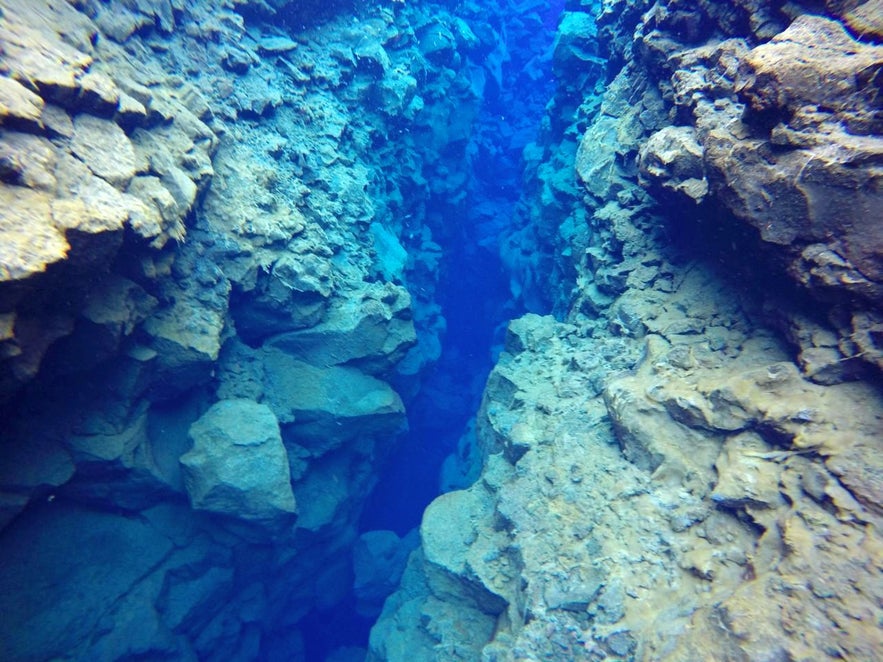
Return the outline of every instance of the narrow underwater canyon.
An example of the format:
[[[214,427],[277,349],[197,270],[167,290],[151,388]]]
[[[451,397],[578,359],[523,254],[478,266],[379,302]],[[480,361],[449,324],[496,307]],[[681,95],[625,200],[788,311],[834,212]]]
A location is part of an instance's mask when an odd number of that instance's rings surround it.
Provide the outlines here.
[[[0,658],[7,660],[427,660],[872,660],[882,651],[883,399],[883,196],[881,100],[883,5],[880,0],[770,1],[591,0],[478,2],[229,0],[0,0]]]

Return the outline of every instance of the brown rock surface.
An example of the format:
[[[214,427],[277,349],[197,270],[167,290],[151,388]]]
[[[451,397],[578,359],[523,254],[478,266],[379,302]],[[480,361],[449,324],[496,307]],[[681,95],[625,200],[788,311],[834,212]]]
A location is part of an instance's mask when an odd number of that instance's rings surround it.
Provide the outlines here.
[[[494,500],[495,522],[484,535],[506,540],[472,564],[481,536],[446,536],[447,584],[426,581],[439,568],[419,552],[373,633],[371,659],[446,659],[440,651],[455,650],[462,660],[745,660],[875,659],[883,647],[881,632],[880,458],[873,455],[883,434],[883,398],[862,360],[882,366],[880,157],[879,90],[880,49],[872,35],[879,3],[828,2],[826,18],[805,3],[608,0],[602,3],[599,25],[610,68],[600,99],[568,79],[551,107],[555,123],[582,98],[575,122],[536,147],[561,158],[555,173],[538,166],[535,222],[544,223],[520,249],[542,251],[554,244],[559,270],[529,272],[538,281],[548,272],[564,281],[546,286],[564,322],[529,315],[510,323],[505,350],[488,381],[477,429],[484,467],[469,495],[438,500],[425,514],[421,533],[436,547],[453,516],[449,504],[457,500],[475,527]],[[494,562],[505,607],[490,638],[479,627],[445,631],[450,605],[475,608],[469,596],[488,587],[488,562]],[[583,189],[567,201],[561,184],[574,156]]]
[[[0,25],[2,76],[0,80],[0,120],[4,127],[0,140],[0,245],[0,280],[10,284],[8,293],[0,292],[2,312],[13,315],[31,285],[28,279],[50,272],[66,273],[69,264],[89,264],[96,270],[106,269],[121,245],[126,227],[159,249],[171,238],[182,241],[186,233],[185,221],[195,202],[199,189],[207,184],[212,173],[210,155],[217,144],[214,133],[173,97],[171,87],[154,86],[143,99],[152,107],[164,104],[164,125],[149,126],[146,105],[121,90],[146,90],[125,76],[132,68],[119,52],[96,50],[110,45],[93,39],[98,29],[83,13],[65,3],[7,3],[2,3]],[[46,338],[39,338],[38,323],[28,332],[17,322],[11,342],[19,349],[6,366],[0,359],[1,400],[36,373],[41,356],[58,337],[48,322]],[[60,307],[70,315],[80,293],[61,304],[45,301],[42,313],[30,305],[26,319],[51,318]],[[88,287],[89,270],[62,279],[73,289]],[[29,369],[15,368],[22,354],[29,357]],[[83,236],[93,236],[94,241],[71,240]],[[120,67],[105,66],[111,61],[122,63]]]

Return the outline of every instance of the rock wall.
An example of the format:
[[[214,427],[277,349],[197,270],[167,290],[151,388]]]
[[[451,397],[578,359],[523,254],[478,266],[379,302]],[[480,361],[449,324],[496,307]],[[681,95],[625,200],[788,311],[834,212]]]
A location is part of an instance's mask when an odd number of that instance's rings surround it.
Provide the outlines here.
[[[828,3],[824,18],[819,4],[752,2],[696,3],[605,0],[601,3],[569,2],[559,28],[556,65],[562,74],[545,136],[526,152],[529,194],[525,214],[506,244],[537,308],[553,308],[558,318],[531,314],[510,323],[504,354],[488,380],[477,429],[484,470],[471,488],[441,496],[427,509],[421,527],[421,544],[372,633],[370,660],[524,660],[875,659],[881,649],[880,445],[883,417],[874,329],[880,308],[875,279],[880,133],[877,121],[880,3]]]
[[[0,454],[0,655],[5,659],[303,659],[305,643],[298,624],[312,610],[331,607],[352,589],[351,553],[362,503],[375,483],[377,467],[406,427],[405,404],[418,388],[423,370],[437,359],[444,322],[436,301],[438,234],[450,231],[445,216],[427,218],[427,206],[446,199],[453,220],[464,205],[468,140],[484,91],[478,82],[495,65],[496,29],[473,14],[476,31],[441,5],[219,1],[10,2],[0,2],[0,393],[4,431]],[[390,583],[360,577],[375,605]]]

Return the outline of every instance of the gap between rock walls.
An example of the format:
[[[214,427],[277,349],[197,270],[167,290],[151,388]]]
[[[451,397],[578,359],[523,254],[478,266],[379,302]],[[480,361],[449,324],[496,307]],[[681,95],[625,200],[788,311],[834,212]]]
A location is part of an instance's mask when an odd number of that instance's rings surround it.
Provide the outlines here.
[[[389,478],[380,481],[362,519],[363,528],[391,528],[402,534],[417,524],[424,507],[439,491],[467,485],[475,475],[474,434],[470,422],[477,412],[486,377],[500,348],[504,325],[525,307],[500,252],[522,200],[524,169],[523,150],[537,139],[546,104],[555,87],[550,58],[557,17],[564,5],[556,2],[520,15],[513,5],[488,9],[457,2],[453,10],[475,28],[493,29],[497,35],[495,48],[481,60],[480,79],[472,78],[480,104],[466,140],[462,166],[466,178],[454,196],[431,196],[426,203],[427,224],[441,245],[434,304],[440,306],[445,321],[439,360],[428,370],[414,401],[409,404],[410,434],[390,459]]]
[[[370,555],[390,554],[389,564],[398,578],[408,554],[418,544],[417,529],[425,507],[440,493],[469,486],[481,471],[474,426],[487,376],[501,348],[505,323],[525,310],[500,251],[523,199],[524,149],[537,139],[546,104],[554,89],[551,54],[558,14],[563,10],[563,3],[551,3],[547,8],[532,7],[521,15],[513,5],[485,7],[459,2],[451,10],[477,32],[491,28],[496,34],[494,49],[477,62],[481,67],[469,76],[479,104],[464,143],[462,167],[465,178],[453,194],[430,195],[425,204],[426,223],[440,247],[433,305],[440,307],[444,323],[438,359],[422,377],[418,393],[407,403],[409,430],[386,461],[376,487],[368,499],[359,525],[363,533],[356,550],[356,600],[343,603],[334,615],[316,612],[316,619],[329,633],[326,640],[333,643],[346,623],[358,630],[358,620],[347,620],[346,609],[370,615],[361,625],[367,630],[381,606],[361,598],[373,588],[362,584],[358,573],[371,563]],[[396,542],[392,531],[402,539],[394,554],[391,546]]]
[[[43,228],[41,249],[8,255],[0,289],[4,335],[0,379],[5,437],[0,453],[0,614],[0,650],[11,659],[319,659],[364,657],[368,626],[396,584],[414,540],[400,541],[438,490],[468,485],[478,468],[468,432],[504,321],[523,306],[499,245],[520,205],[522,149],[532,140],[552,87],[549,54],[558,4],[324,3],[217,1],[30,3],[0,0],[3,39],[4,153],[15,155],[0,185],[6,214]],[[16,249],[27,235],[14,223],[3,245]]]
[[[883,61],[880,2],[612,0],[561,3],[271,0],[0,0],[0,657],[12,660],[332,660],[384,662],[531,659],[589,662],[602,659],[871,659],[883,648],[881,568],[881,308],[878,73]]]

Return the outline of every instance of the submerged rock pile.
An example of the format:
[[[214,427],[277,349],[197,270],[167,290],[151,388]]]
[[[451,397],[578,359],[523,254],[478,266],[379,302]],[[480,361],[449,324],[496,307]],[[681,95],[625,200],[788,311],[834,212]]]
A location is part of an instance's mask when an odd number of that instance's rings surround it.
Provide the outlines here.
[[[883,647],[881,629],[880,443],[883,421],[874,330],[880,307],[875,282],[880,133],[874,83],[879,64],[879,2],[829,3],[830,17],[815,16],[800,4],[607,1],[567,4],[556,51],[556,69],[582,73],[561,79],[546,134],[528,152],[528,212],[504,246],[531,289],[521,293],[527,303],[547,301],[560,318],[529,315],[511,322],[503,355],[488,381],[478,427],[482,474],[471,488],[439,497],[427,510],[421,527],[421,544],[372,633],[370,660],[527,660],[874,659]],[[555,245],[555,259],[533,257],[549,244]]]

